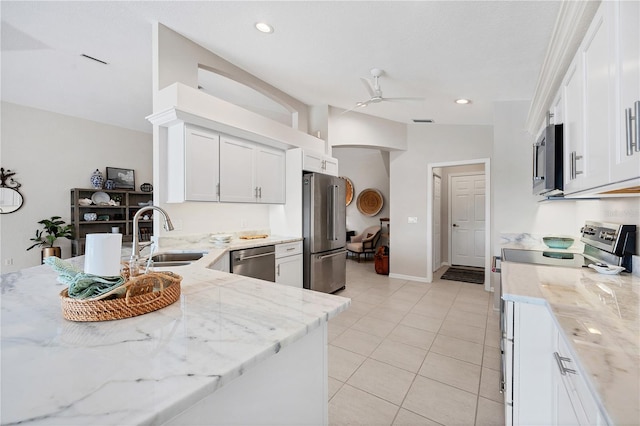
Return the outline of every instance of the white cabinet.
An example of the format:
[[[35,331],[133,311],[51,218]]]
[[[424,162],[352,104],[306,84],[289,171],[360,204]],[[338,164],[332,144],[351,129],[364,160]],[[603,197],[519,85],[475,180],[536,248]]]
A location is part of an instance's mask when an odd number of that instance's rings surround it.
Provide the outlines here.
[[[215,132],[189,125],[179,124],[168,129],[167,152],[167,202],[172,203],[188,201],[218,201],[219,167],[219,135]]]
[[[553,355],[555,363],[552,376],[554,400],[553,413],[553,425],[606,425],[607,423],[593,395],[587,386],[586,380],[582,375],[581,369],[572,356],[564,337],[556,327],[555,332],[555,345]]]
[[[275,203],[285,203],[285,152],[244,140],[222,135],[220,141],[220,201],[226,202]]]
[[[609,95],[611,91],[611,59],[608,52],[610,44],[610,21],[602,6],[596,14],[576,55],[565,78],[564,88],[565,108],[565,122],[567,130],[567,143],[565,143],[565,193],[571,193],[606,184],[608,180],[608,142],[611,138],[609,122],[610,108]]]
[[[301,288],[303,287],[303,270],[302,247],[302,242],[294,242],[276,245],[276,257],[275,261],[276,269],[276,283]]]
[[[210,269],[216,270],[220,271],[230,273],[230,257],[229,252],[226,252],[226,253],[212,264],[207,267]]]
[[[320,153],[309,151],[305,151],[303,155],[303,170],[305,171],[322,173],[334,176],[338,176],[338,160],[334,158],[320,154]]]
[[[609,4],[613,25],[617,30],[614,34],[614,43],[617,47],[616,51],[615,68],[618,72],[616,76],[614,122],[614,132],[615,142],[611,146],[610,158],[611,170],[611,181],[616,182],[640,176],[640,128],[638,116],[640,112],[640,1],[622,1]]]
[[[506,421],[508,425],[525,425],[538,424],[563,426],[568,425],[606,425],[605,418],[587,384],[581,368],[571,352],[563,334],[559,330],[547,306],[541,304],[519,303],[505,301],[507,307],[505,316],[507,325],[502,345],[503,361],[507,367],[505,373],[505,399]],[[513,329],[511,333],[508,318],[512,318]]]
[[[572,194],[624,181],[640,178],[640,148],[637,144],[638,125],[636,109],[640,110],[640,3],[633,1],[602,2],[594,17],[562,83],[561,96],[564,100],[562,115],[565,136],[564,149],[564,185],[566,194]]]

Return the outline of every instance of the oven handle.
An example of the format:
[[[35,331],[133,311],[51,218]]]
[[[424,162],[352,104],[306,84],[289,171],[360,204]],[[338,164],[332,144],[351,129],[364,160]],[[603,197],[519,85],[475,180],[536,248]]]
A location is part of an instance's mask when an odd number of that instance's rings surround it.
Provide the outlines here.
[[[497,273],[501,273],[501,268],[498,268],[497,266],[497,262],[501,262],[501,256],[492,256],[491,271]]]

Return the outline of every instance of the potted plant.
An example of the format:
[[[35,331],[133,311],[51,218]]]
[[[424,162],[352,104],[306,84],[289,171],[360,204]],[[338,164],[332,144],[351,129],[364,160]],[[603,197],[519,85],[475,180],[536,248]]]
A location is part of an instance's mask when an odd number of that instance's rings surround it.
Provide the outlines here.
[[[53,245],[58,238],[62,238],[73,239],[73,230],[72,225],[66,225],[60,216],[53,216],[49,219],[44,219],[38,222],[38,223],[43,225],[43,229],[36,230],[35,237],[29,240],[35,243],[26,250],[30,250],[38,246],[42,247],[41,256],[41,261],[43,261],[45,257],[54,256],[61,257],[61,248]]]

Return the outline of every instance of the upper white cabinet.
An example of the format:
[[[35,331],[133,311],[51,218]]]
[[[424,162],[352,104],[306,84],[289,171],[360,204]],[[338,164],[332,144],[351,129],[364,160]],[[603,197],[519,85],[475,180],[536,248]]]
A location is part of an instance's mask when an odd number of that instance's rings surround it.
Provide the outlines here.
[[[181,124],[169,127],[167,146],[167,203],[190,201],[218,201],[219,170],[219,135],[214,132],[193,126]]]
[[[640,109],[640,6],[639,2],[602,2],[563,80],[560,97],[564,99],[562,116],[565,137],[564,150],[565,161],[564,176],[565,194],[572,194],[640,177],[640,154],[637,142],[638,124],[635,108]]]
[[[565,104],[565,131],[567,137],[564,150],[565,164],[565,193],[571,193],[606,184],[608,180],[608,142],[611,138],[609,122],[610,108],[611,59],[608,51],[610,44],[610,22],[602,6],[596,14],[576,55],[570,66],[563,85]]]
[[[222,135],[220,141],[220,201],[224,202],[279,203],[285,203],[285,152],[233,137]]]
[[[610,158],[612,183],[639,176],[640,172],[640,128],[638,116],[640,112],[640,1],[621,1],[607,5],[611,12],[612,26],[617,29],[614,34],[615,54],[616,83],[615,88],[614,132],[615,142],[612,146]]]
[[[303,170],[305,171],[322,173],[334,176],[338,176],[338,160],[334,158],[311,151],[304,151],[303,158]]]

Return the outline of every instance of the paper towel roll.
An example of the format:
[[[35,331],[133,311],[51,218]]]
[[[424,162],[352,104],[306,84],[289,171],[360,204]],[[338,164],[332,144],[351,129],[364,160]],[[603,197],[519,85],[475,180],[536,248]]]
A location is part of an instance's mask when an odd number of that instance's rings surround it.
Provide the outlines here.
[[[84,272],[90,274],[102,276],[116,276],[120,275],[121,263],[122,234],[113,234],[103,233],[101,234],[87,234],[86,237]]]

